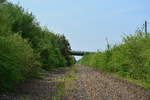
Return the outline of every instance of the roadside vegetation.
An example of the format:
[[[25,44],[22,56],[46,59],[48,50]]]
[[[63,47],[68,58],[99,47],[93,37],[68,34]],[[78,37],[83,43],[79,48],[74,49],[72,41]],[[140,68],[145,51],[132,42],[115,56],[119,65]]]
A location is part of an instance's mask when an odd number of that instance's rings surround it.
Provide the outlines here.
[[[26,10],[19,6],[14,4],[12,4],[4,0],[3,0],[0,3],[0,54],[0,92],[3,92],[14,91],[16,85],[19,84],[32,77],[37,77],[40,75],[40,71],[44,69],[45,70],[52,70],[52,69],[61,67],[70,66],[74,63],[74,57],[70,56],[69,52],[71,49],[68,41],[63,35],[55,34],[44,27],[41,27],[32,13],[27,12]]]
[[[107,50],[93,54],[88,54],[83,57],[79,62],[81,64],[93,67],[103,71],[109,72],[114,74],[125,79],[142,86],[150,89],[150,49],[150,34],[146,34],[140,30],[137,30],[134,35],[125,36],[123,39],[122,43],[118,45],[112,45],[108,44],[107,46]]]

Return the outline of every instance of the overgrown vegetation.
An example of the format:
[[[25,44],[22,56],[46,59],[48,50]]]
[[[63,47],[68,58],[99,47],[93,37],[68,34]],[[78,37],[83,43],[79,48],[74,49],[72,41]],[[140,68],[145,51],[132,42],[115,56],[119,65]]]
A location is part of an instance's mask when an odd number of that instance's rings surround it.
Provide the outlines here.
[[[81,64],[82,64],[95,67],[96,68],[105,71],[118,74],[119,75],[122,77],[123,77],[135,80],[139,80],[139,82],[149,83],[150,81],[150,34],[146,34],[139,30],[133,35],[130,35],[123,38],[123,42],[121,44],[112,46],[111,47],[108,43],[107,50],[105,51],[94,54],[90,54],[83,57],[79,62]]]
[[[14,90],[14,88],[18,83],[22,82],[31,77],[37,77],[39,74],[40,69],[50,70],[54,68],[69,66],[73,64],[74,62],[74,58],[68,54],[71,49],[69,43],[63,35],[54,34],[47,29],[40,26],[33,14],[26,11],[21,7],[20,6],[9,3],[4,0],[3,0],[1,1],[0,2],[0,48],[1,46],[0,53],[0,92],[10,91]]]
[[[68,93],[71,91],[76,91],[78,89],[76,85],[76,82],[78,79],[75,75],[77,72],[76,66],[72,66],[70,71],[65,73],[66,75],[66,77],[62,78],[54,79],[53,81],[57,83],[57,87],[56,85],[57,89],[57,92],[55,96],[54,95],[52,100],[62,100],[63,96],[65,96],[65,93],[69,92]]]

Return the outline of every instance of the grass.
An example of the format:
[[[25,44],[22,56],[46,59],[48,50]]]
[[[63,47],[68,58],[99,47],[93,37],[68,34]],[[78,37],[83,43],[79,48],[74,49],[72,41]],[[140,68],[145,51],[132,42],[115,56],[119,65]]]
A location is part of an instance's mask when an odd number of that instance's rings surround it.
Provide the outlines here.
[[[62,78],[53,80],[56,82],[63,82],[76,80],[78,79],[74,77],[69,77],[65,78]]]
[[[57,97],[55,96],[53,96],[52,100],[57,100]]]
[[[61,82],[72,81],[77,80],[79,79],[75,77],[75,73],[77,73],[77,70],[75,66],[73,66],[70,71],[69,71],[65,73],[67,76],[68,77],[63,78],[59,78],[54,80],[54,82]]]
[[[105,51],[94,53],[96,54],[89,54],[84,56],[78,63],[81,64],[88,66],[91,66],[105,72],[117,74],[117,76],[118,76],[133,83],[141,86],[147,89],[150,89],[150,45],[150,33],[148,34],[143,33],[141,30],[137,30],[135,33],[124,37],[123,36],[122,43],[113,45],[107,44],[107,48]]]
[[[140,80],[136,80],[132,78],[126,77],[124,77],[118,74],[114,73],[112,74],[118,77],[128,81],[132,83],[140,86],[146,89],[149,89],[150,91],[150,84],[142,81]]]
[[[69,72],[67,72],[65,73],[69,76],[74,76],[75,73],[77,73],[77,69],[76,66],[73,66]]]
[[[62,100],[62,98],[65,94],[65,92],[70,91],[72,91],[78,89],[75,84],[75,81],[79,79],[75,77],[75,73],[77,72],[77,69],[73,66],[70,71],[65,73],[67,77],[63,78],[54,79],[53,81],[58,83],[57,87],[58,91],[57,89],[57,93],[55,96],[54,95],[52,100]]]
[[[24,96],[19,99],[20,100],[31,100],[28,96]]]

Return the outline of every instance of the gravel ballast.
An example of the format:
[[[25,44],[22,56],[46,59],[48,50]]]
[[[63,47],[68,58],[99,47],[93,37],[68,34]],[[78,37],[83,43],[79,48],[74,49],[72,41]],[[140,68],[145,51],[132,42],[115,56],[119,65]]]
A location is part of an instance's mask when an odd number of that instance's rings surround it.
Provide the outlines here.
[[[73,69],[71,68],[65,68],[65,69],[52,72],[49,72],[43,73],[43,78],[41,79],[32,79],[20,85],[15,93],[7,94],[0,95],[0,100],[57,100],[58,93],[59,91],[57,86],[64,86],[64,93],[61,98],[60,100],[150,100],[150,90],[144,89],[144,88],[137,85],[131,83],[125,80],[119,78],[113,75],[109,74],[103,72],[90,67],[88,67],[81,65],[75,65],[75,72],[74,70],[73,78],[71,78],[72,76],[65,74]],[[60,80],[64,78],[66,78],[70,81],[61,82],[53,80]],[[68,82],[70,83],[65,83]]]

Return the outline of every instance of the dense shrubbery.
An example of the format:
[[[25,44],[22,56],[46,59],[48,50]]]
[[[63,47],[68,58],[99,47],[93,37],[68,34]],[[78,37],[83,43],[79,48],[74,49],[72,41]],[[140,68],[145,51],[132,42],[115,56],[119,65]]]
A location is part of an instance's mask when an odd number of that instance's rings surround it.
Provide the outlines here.
[[[9,3],[2,4],[0,1],[0,47],[1,45],[0,54],[0,92],[10,90],[12,90],[15,85],[25,80],[30,77],[35,76],[37,76],[41,68],[48,70],[59,67],[69,66],[74,63],[72,56],[69,55],[69,50],[71,49],[69,44],[65,37],[61,35],[57,35],[53,33],[48,31],[48,29],[40,27],[39,23],[36,20],[32,14],[25,11],[23,8],[13,4]]]
[[[123,38],[123,43],[119,45],[116,45],[111,48],[109,48],[105,51],[100,53],[92,54],[87,55],[80,60],[79,63],[87,65],[92,66],[105,71],[112,72],[116,73],[125,77],[127,77],[139,80],[146,82],[150,82],[150,36],[149,34],[147,35],[144,33],[140,31],[137,31],[135,35],[125,36],[127,37]]]
[[[0,89],[1,91],[7,89],[11,89],[15,86],[14,85],[30,77],[38,74],[38,71],[37,71],[40,65],[36,59],[38,58],[37,55],[34,54],[33,50],[30,46],[28,42],[26,40],[22,39],[22,37],[17,34],[13,35],[11,35],[7,37],[0,37],[0,48],[1,46],[0,53],[0,84],[1,88]]]

